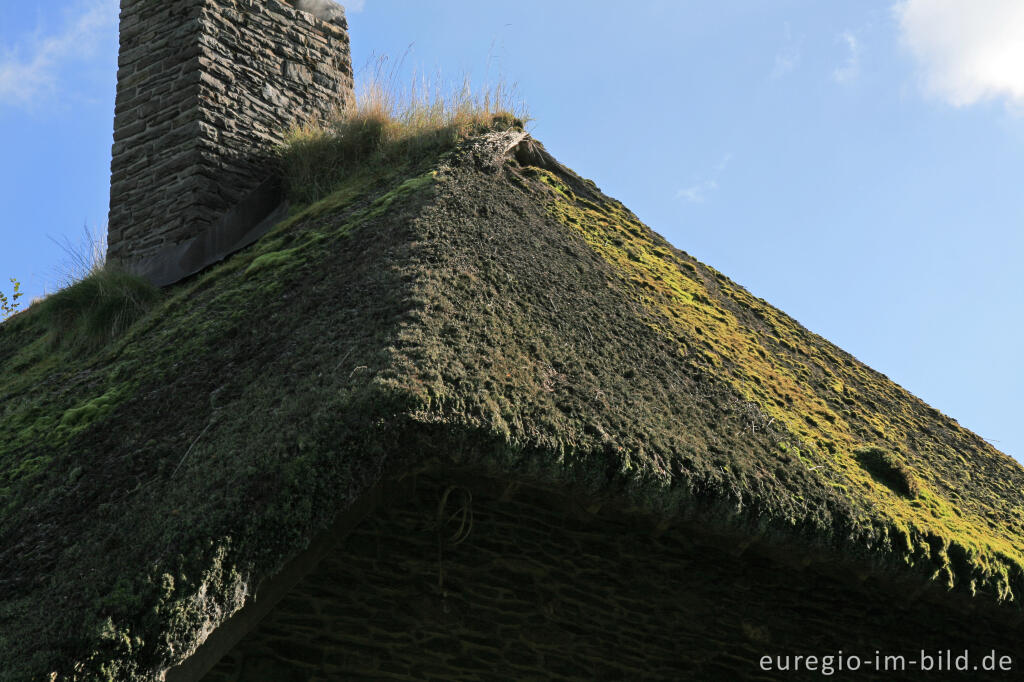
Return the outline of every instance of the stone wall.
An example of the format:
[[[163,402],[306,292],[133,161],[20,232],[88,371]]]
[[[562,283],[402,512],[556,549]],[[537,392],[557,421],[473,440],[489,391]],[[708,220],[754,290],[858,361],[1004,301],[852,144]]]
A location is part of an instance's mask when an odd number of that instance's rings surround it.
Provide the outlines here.
[[[131,266],[156,256],[161,250],[199,235],[271,174],[267,153],[292,123],[308,121],[348,102],[352,96],[352,74],[346,23],[340,7],[318,12],[326,21],[287,2],[275,0],[121,0],[120,52],[112,156],[111,196],[108,233],[108,262]]]
[[[391,495],[369,516],[204,678],[204,682],[325,682],[335,680],[784,680],[823,679],[821,672],[762,672],[761,656],[854,654],[871,661],[876,653],[916,656],[920,650],[972,650],[975,664],[991,650],[1014,656],[1015,672],[1022,663],[1016,628],[951,608],[940,595],[939,602],[823,565],[806,569],[802,556],[771,557],[735,547],[690,529],[675,528],[661,534],[610,508],[590,517],[558,501],[559,495],[524,489],[505,496],[471,483],[449,488],[450,480],[420,476],[414,490]],[[836,679],[918,679],[916,667],[876,674],[867,664],[860,672],[836,674]]]

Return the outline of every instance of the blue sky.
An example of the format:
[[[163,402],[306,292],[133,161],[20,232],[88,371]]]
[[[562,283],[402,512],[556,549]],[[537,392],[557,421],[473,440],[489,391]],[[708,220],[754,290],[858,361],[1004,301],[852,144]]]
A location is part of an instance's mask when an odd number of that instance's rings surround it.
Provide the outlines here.
[[[383,54],[408,69],[461,81],[463,75],[515,84],[533,119],[532,132],[562,161],[624,203],[672,243],[718,269],[1017,458],[1024,457],[1021,343],[1024,314],[1020,276],[1024,245],[1024,4],[1014,0],[813,1],[641,0],[622,2],[525,0],[517,2],[365,0],[348,6],[356,72]],[[84,229],[105,231],[117,48],[117,3],[112,0],[49,0],[45,3],[3,3],[0,7],[0,127],[6,134],[0,170],[0,283],[17,276],[30,298],[58,287],[69,264],[59,242],[81,243]]]

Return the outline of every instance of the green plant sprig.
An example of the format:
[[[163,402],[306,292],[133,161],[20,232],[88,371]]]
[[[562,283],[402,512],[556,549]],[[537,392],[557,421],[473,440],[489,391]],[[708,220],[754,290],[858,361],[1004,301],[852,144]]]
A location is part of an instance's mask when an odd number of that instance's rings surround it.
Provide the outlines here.
[[[11,277],[9,281],[13,284],[13,292],[10,299],[0,290],[0,320],[5,320],[18,312],[19,304],[18,299],[24,295],[20,290],[20,281]]]

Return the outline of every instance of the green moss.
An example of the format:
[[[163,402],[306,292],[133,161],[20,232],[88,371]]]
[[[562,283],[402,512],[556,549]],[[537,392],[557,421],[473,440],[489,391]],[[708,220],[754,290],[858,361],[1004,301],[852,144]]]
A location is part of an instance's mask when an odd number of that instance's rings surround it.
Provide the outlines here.
[[[331,192],[322,198],[308,205],[301,205],[293,210],[292,214],[272,231],[271,235],[283,232],[300,222],[315,218],[348,208],[351,204],[364,195],[375,184],[381,181],[380,172],[374,172],[370,169],[363,169],[342,178]]]
[[[102,395],[86,401],[76,407],[66,410],[59,420],[60,427],[74,432],[85,428],[108,414],[117,404],[121,397],[122,389],[112,389]]]
[[[364,201],[370,191],[395,182],[399,169],[368,168],[341,179],[333,192],[315,203],[294,209],[292,215],[267,234],[257,247],[258,254],[246,272],[259,270],[267,266],[282,264],[291,259],[298,250],[324,241],[329,237],[334,238],[347,236],[363,222],[383,215],[395,201],[417,191],[427,188],[436,181],[436,172],[432,170],[404,180],[392,189],[377,196],[367,205],[357,209],[360,200]],[[333,224],[328,233],[292,230],[295,225],[336,213],[341,213],[352,208],[346,220]],[[289,248],[281,247],[295,244]]]
[[[307,207],[296,210],[292,216],[271,231],[258,246],[256,255],[245,270],[246,276],[270,268],[288,268],[300,264],[304,259],[299,252],[324,242],[330,237],[344,237],[363,222],[383,215],[396,200],[429,186],[434,182],[436,173],[432,171],[405,180],[393,189],[378,196],[365,208],[353,212],[347,220],[327,233],[312,231],[296,232],[290,229],[301,221],[307,221],[335,212],[342,212],[363,196],[368,188],[378,186],[387,176],[367,171],[342,180],[335,191],[323,199]],[[288,248],[270,249],[288,244],[296,244]]]
[[[796,457],[808,469],[841,486],[850,502],[891,523],[907,524],[923,534],[933,533],[979,549],[972,557],[984,557],[999,566],[1005,560],[1018,571],[1024,564],[1020,543],[1024,525],[1001,511],[994,512],[1004,523],[990,524],[987,504],[1000,505],[1003,486],[988,474],[985,485],[993,494],[974,498],[969,507],[964,499],[942,498],[942,509],[910,506],[909,502],[924,490],[909,461],[928,460],[931,471],[952,488],[979,484],[976,468],[963,468],[957,453],[967,450],[1005,472],[1013,463],[948,420],[941,427],[949,451],[923,451],[920,433],[936,433],[936,413],[922,403],[721,275],[671,248],[619,204],[610,200],[579,199],[565,180],[544,169],[529,168],[529,174],[554,191],[549,210],[564,226],[577,232],[634,291],[635,300],[656,318],[650,326],[675,344],[683,339],[701,370],[725,379],[779,431],[779,442],[788,441],[788,455]],[[867,466],[851,453],[865,440],[877,441],[885,451],[913,453],[885,465]],[[945,558],[929,555],[931,559],[945,566]],[[998,582],[999,571],[987,575]]]
[[[434,170],[404,181],[397,188],[375,200],[366,214],[365,219],[377,217],[386,212],[395,200],[412,193],[427,188],[435,182],[437,174]]]
[[[269,268],[273,268],[285,265],[293,265],[295,262],[295,255],[298,250],[297,248],[292,248],[259,255],[252,261],[246,270],[247,275]]]

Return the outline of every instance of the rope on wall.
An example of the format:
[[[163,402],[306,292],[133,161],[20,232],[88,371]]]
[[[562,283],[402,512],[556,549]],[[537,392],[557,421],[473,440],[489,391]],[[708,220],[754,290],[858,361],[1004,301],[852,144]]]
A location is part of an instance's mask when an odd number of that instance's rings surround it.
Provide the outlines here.
[[[449,485],[443,493],[440,499],[435,519],[438,548],[438,588],[444,600],[448,596],[444,586],[443,547],[456,547],[467,539],[471,532],[473,527],[472,494],[467,488],[453,485]],[[446,509],[451,496],[454,491],[459,491],[461,498],[461,504],[446,516]],[[457,521],[458,527],[446,538],[444,530]],[[448,611],[447,602],[443,610]]]

